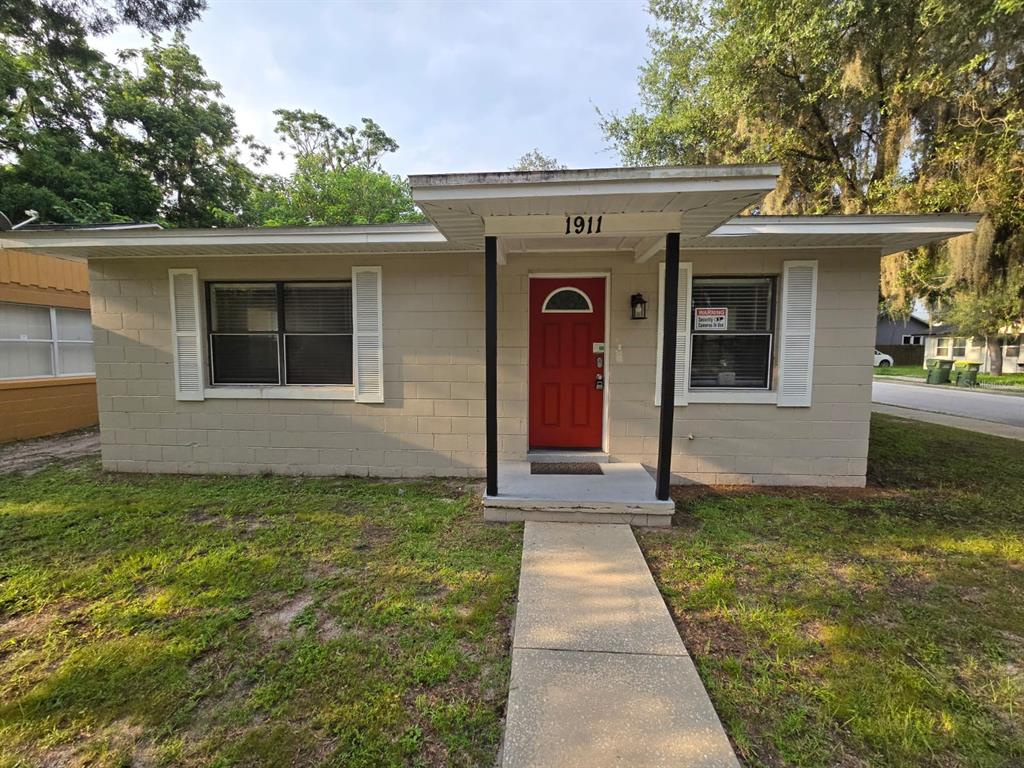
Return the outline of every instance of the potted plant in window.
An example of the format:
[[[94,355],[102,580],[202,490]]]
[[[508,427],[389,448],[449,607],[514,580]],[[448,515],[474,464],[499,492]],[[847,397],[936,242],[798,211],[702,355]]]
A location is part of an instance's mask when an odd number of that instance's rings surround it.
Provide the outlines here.
[[[729,357],[724,357],[719,360],[719,370],[717,374],[718,385],[724,387],[731,387],[736,385],[736,372],[732,368],[732,361]]]

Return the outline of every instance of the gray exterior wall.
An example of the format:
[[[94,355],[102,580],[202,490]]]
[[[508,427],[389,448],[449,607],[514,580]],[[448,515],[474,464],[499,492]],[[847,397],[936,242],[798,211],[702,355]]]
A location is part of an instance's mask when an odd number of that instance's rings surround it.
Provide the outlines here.
[[[928,336],[930,331],[929,326],[925,323],[912,317],[901,320],[895,320],[882,316],[878,316],[875,342],[876,346],[883,346],[902,345],[904,335],[911,335]]]
[[[418,256],[190,258],[151,260],[94,260],[90,263],[103,463],[110,470],[158,472],[482,476],[484,468],[483,254],[423,255]],[[208,399],[202,402],[175,401],[169,327],[168,268],[198,268],[200,280],[346,279],[353,265],[377,265],[383,268],[384,404],[315,400]],[[685,252],[697,275],[780,274],[784,259],[819,259],[813,400],[810,408],[782,408],[766,404],[697,404],[676,408],[673,470],[676,482],[863,486],[866,464],[870,410],[871,359],[877,312],[878,258],[874,251]],[[610,321],[607,337],[607,444],[612,461],[656,462],[658,408],[654,405],[658,280],[658,262],[636,264],[628,254],[514,255],[499,270],[498,430],[500,459],[523,460],[527,450],[527,404],[528,285],[530,273],[609,273]],[[648,321],[629,320],[629,296],[640,291],[650,300]]]

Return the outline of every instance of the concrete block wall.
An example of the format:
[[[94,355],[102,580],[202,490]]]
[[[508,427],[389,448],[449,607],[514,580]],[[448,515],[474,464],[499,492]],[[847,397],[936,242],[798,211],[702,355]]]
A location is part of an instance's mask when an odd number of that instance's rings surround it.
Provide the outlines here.
[[[693,275],[780,275],[786,259],[819,259],[813,395],[811,408],[784,408],[763,404],[692,403],[676,408],[672,462],[674,483],[844,486],[864,486],[870,416],[872,357],[877,309],[879,262],[877,252],[849,250],[822,253],[772,251],[684,251],[681,260],[693,263]],[[499,415],[504,417],[499,446],[522,456],[527,445],[527,307],[529,275],[548,272],[608,272],[611,280],[606,376],[609,401],[608,443],[611,460],[657,464],[659,409],[654,403],[658,317],[658,261],[636,264],[629,255],[603,254],[565,256],[545,255],[513,256],[499,272],[499,389]],[[647,321],[630,320],[629,297],[639,291],[649,300]]]
[[[484,467],[484,405],[483,254],[424,255],[279,258],[270,257],[92,261],[93,311],[104,466],[119,471],[480,476]],[[385,403],[311,400],[208,399],[200,403],[173,399],[167,268],[196,267],[201,280],[344,279],[353,265],[381,264],[383,273]],[[778,408],[774,405],[692,404],[676,409],[673,471],[677,482],[863,486],[866,463],[878,273],[878,254],[849,250],[832,253],[797,253],[790,258],[819,258],[819,287],[813,401],[811,408]],[[500,459],[523,460],[528,447],[528,293],[530,273],[610,273],[610,321],[607,338],[608,447],[613,461],[657,462],[658,408],[654,406],[658,279],[657,261],[637,265],[628,254],[513,255],[498,274],[498,423]],[[784,251],[684,253],[696,274],[780,274]],[[639,292],[649,299],[648,321],[629,319],[629,295]]]
[[[427,254],[370,258],[310,257],[285,259],[269,257],[91,261],[93,308],[103,463],[113,471],[206,473],[370,474],[382,476],[480,476],[484,467],[483,257]],[[339,400],[210,399],[200,402],[175,401],[170,340],[169,268],[198,268],[200,281],[349,279],[353,264],[383,266],[384,373],[385,403],[368,404]]]

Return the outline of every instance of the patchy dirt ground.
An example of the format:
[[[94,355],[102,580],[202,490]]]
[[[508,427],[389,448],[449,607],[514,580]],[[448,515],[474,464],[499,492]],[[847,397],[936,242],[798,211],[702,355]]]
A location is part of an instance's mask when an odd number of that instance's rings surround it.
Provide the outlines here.
[[[67,461],[80,458],[99,455],[100,447],[98,428],[90,428],[61,434],[0,445],[0,474],[19,473],[30,474],[55,461]]]

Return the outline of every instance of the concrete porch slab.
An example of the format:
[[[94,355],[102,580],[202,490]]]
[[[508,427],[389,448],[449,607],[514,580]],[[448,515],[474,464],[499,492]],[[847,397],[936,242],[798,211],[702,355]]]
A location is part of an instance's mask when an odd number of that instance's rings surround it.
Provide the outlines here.
[[[529,462],[501,462],[498,468],[498,496],[484,496],[484,519],[507,522],[529,520],[548,522],[606,522],[658,526],[669,526],[675,509],[672,500],[660,501],[655,497],[655,481],[642,465],[630,463],[609,463],[601,465],[603,475],[531,475]]]

